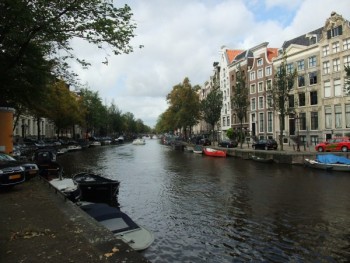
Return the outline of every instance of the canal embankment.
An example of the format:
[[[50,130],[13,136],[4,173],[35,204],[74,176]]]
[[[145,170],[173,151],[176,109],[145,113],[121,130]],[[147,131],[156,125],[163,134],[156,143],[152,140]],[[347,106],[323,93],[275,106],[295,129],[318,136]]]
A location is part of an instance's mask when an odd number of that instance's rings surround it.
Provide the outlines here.
[[[56,192],[45,180],[36,177],[29,181],[8,190],[1,189],[0,194],[0,254],[1,262],[82,262],[150,262],[142,256],[142,254],[131,249],[127,244],[116,238],[112,233],[82,211],[78,206],[67,200],[61,194]]]

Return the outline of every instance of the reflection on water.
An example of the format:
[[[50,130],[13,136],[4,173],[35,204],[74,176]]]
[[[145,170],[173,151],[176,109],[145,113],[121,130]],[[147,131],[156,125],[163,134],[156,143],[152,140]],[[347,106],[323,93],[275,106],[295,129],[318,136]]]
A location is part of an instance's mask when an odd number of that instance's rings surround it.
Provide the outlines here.
[[[152,246],[142,253],[153,262],[238,262],[255,261],[278,262],[346,262],[350,257],[350,175],[346,173],[330,173],[296,166],[258,163],[252,161],[233,158],[215,158],[177,151],[159,144],[157,140],[147,140],[146,145],[134,145],[130,144],[92,148],[79,152],[69,153],[59,157],[68,176],[83,170],[90,170],[121,181],[119,200],[122,209],[136,221],[154,232],[156,239]]]

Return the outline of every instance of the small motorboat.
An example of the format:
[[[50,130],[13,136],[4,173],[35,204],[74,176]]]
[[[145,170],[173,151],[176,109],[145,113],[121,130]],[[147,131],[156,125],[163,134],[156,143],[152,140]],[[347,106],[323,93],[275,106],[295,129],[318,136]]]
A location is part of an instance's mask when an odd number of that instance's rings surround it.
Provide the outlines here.
[[[251,159],[257,162],[268,163],[273,163],[273,158],[265,158],[254,155],[251,155],[250,158]]]
[[[81,202],[79,205],[80,208],[97,221],[112,232],[118,238],[122,240],[126,243],[132,248],[137,251],[144,250],[152,244],[154,240],[154,236],[152,232],[134,222],[129,216],[118,209],[118,208],[110,206],[106,204],[96,203]]]
[[[204,147],[203,146],[203,151],[205,155],[209,156],[218,157],[226,157],[226,151],[213,149],[214,148]]]
[[[316,159],[315,160],[309,159],[305,159],[303,164],[307,167],[315,168],[330,171],[337,171],[350,172],[350,159],[347,158],[342,156],[338,156],[333,154],[327,154],[323,155],[316,155]]]
[[[138,139],[134,139],[132,143],[134,145],[145,145],[146,143],[145,139],[141,138],[136,138]]]
[[[195,145],[193,149],[193,153],[200,154],[204,153],[203,152],[203,146],[199,145]]]
[[[119,207],[118,198],[120,182],[116,180],[109,179],[99,175],[87,172],[84,172],[76,174],[72,177],[74,182],[78,184],[81,190],[81,200],[83,201],[97,203],[105,203],[114,206]]]
[[[58,178],[52,179],[48,181],[50,185],[63,194],[63,195],[74,203],[80,200],[81,192],[78,186],[71,178],[66,178],[60,177]]]

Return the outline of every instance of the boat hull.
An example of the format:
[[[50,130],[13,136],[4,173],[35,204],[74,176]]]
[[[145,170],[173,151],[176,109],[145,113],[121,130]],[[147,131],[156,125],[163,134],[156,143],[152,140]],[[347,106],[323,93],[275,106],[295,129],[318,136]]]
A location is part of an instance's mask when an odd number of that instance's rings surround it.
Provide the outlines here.
[[[226,151],[211,149],[213,148],[208,148],[204,147],[203,150],[204,154],[208,156],[217,157],[226,157]]]
[[[73,176],[73,180],[78,184],[81,191],[81,199],[82,201],[98,203],[105,203],[114,206],[119,207],[118,198],[120,182],[115,180],[108,179],[101,176],[89,173],[80,173]]]
[[[305,159],[304,165],[308,167],[325,170],[330,171],[335,171],[350,172],[350,165],[346,164],[333,164],[321,163],[315,160]]]

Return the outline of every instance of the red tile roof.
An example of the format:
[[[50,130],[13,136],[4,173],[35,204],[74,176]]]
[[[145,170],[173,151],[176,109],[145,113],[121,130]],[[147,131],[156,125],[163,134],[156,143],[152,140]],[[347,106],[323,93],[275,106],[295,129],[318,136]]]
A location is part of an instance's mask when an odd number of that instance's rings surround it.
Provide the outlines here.
[[[231,50],[227,49],[226,52],[228,60],[228,63],[230,63],[234,60],[236,56],[240,54],[243,51],[241,50]]]
[[[267,48],[267,58],[271,63],[272,61],[272,59],[278,56],[278,48]]]

